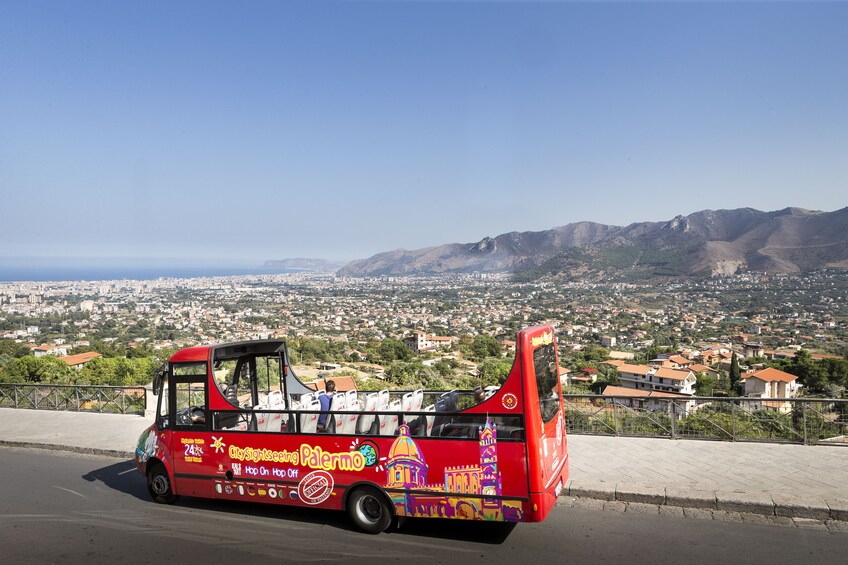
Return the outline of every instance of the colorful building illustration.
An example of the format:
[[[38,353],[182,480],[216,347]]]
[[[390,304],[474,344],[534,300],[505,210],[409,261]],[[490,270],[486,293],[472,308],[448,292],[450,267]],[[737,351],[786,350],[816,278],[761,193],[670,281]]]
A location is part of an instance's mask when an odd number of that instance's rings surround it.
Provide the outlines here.
[[[479,441],[480,457],[479,464],[444,468],[443,484],[427,484],[428,466],[416,442],[412,439],[407,425],[400,426],[399,433],[390,450],[386,466],[386,489],[402,489],[406,492],[390,493],[398,516],[461,518],[475,520],[504,521],[520,521],[523,515],[522,502],[502,500],[502,482],[498,466],[496,426],[487,418],[484,426],[479,428]]]

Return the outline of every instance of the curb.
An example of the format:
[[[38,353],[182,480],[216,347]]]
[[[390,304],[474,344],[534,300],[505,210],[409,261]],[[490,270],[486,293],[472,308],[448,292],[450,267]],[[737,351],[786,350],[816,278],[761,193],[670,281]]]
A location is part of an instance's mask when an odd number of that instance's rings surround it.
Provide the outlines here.
[[[134,452],[130,451],[115,450],[74,446],[55,444],[50,444],[30,442],[20,442],[16,441],[0,440],[0,446],[7,447],[11,447],[37,449],[43,449],[53,451],[61,451],[112,457],[130,459],[135,457]]]
[[[848,521],[848,499],[824,499],[806,498],[785,494],[751,493],[686,489],[668,487],[616,484],[600,481],[583,480],[579,481],[569,480],[560,496],[594,499],[609,502],[648,504],[656,506],[744,513],[774,517],[825,520]]]

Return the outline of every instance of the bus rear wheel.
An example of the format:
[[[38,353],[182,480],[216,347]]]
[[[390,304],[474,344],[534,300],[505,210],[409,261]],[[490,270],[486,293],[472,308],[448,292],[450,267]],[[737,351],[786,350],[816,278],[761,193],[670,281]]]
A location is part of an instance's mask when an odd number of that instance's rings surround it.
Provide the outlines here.
[[[393,516],[392,509],[384,496],[374,488],[359,488],[352,493],[348,502],[348,512],[353,522],[358,528],[367,533],[375,534],[385,531],[391,524]]]
[[[173,492],[167,470],[162,463],[156,463],[147,471],[147,485],[151,496],[155,502],[165,504],[173,503],[178,497]]]

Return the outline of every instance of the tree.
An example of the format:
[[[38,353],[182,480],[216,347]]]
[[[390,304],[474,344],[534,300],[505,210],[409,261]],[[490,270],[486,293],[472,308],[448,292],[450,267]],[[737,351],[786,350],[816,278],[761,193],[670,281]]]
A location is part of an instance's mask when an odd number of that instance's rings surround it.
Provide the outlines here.
[[[2,339],[4,340],[0,340],[0,355],[7,355],[14,358],[20,358],[31,354],[31,350],[25,345],[9,340]]]
[[[381,343],[377,352],[379,357],[386,363],[390,363],[394,361],[409,361],[414,355],[413,351],[408,347],[404,345],[402,341],[394,338],[386,338]]]
[[[400,361],[395,361],[385,370],[385,381],[398,388],[408,387],[419,382],[418,374],[423,367],[420,363],[414,362],[409,363]]]
[[[459,364],[453,359],[444,359],[437,362],[433,365],[433,369],[437,372],[439,376],[444,377],[449,377],[453,375],[454,369],[458,367]]]
[[[730,366],[729,375],[730,385],[732,390],[738,393],[741,383],[741,372],[736,354],[737,353],[733,352],[731,358],[731,362]]]
[[[512,363],[503,359],[490,357],[484,360],[478,367],[478,372],[483,386],[496,385],[502,385],[508,377],[512,367]]]
[[[823,364],[813,360],[810,352],[802,349],[797,352],[793,358],[782,365],[782,369],[789,373],[798,377],[798,381],[806,388],[808,392],[821,394],[829,391],[829,383],[828,374]]]
[[[717,379],[714,378],[704,373],[696,373],[695,396],[712,396],[717,385]]]
[[[56,357],[50,356],[35,357],[31,356],[24,356],[9,363],[3,370],[3,380],[7,382],[28,383],[43,383],[66,384],[71,381],[73,371],[67,364]]]
[[[500,357],[501,348],[497,341],[493,336],[482,334],[474,337],[471,346],[472,359],[482,360],[488,357]]]

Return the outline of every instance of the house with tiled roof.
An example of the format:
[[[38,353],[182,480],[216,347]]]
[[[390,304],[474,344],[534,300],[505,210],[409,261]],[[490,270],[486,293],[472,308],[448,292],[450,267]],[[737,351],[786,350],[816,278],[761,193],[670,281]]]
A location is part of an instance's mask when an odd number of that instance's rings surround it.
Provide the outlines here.
[[[693,396],[696,380],[694,373],[690,370],[681,370],[668,367],[661,367],[655,366],[623,364],[617,369],[622,386],[633,389],[653,391],[678,393]]]
[[[674,355],[669,357],[669,361],[671,361],[674,367],[678,369],[686,369],[690,367],[694,362],[686,357],[679,355]]]
[[[63,356],[67,355],[68,351],[71,347],[66,344],[43,344],[45,345],[40,345],[33,348],[34,356],[39,357],[47,355],[59,356]]]
[[[691,372],[698,374],[703,374],[711,377],[717,379],[721,376],[720,372],[706,365],[698,363],[694,363],[688,367]]]
[[[71,367],[76,369],[80,369],[88,362],[97,357],[102,357],[101,353],[93,352],[94,351],[78,354],[59,357],[59,359],[63,361]]]
[[[414,331],[411,335],[404,337],[402,343],[416,352],[430,351],[440,349],[449,349],[457,338],[449,336],[443,336],[429,335],[422,331]]]
[[[602,392],[602,396],[615,397],[614,402],[635,409],[642,409],[652,411],[667,411],[669,407],[669,402],[674,402],[674,407],[678,418],[685,416],[688,412],[696,408],[696,402],[691,399],[691,395],[686,394],[653,390],[635,389],[623,386],[607,385]]]
[[[766,368],[761,370],[745,373],[741,375],[745,388],[745,396],[749,398],[774,399],[785,399],[796,398],[801,387],[797,382],[796,376],[774,368]],[[761,404],[762,408],[774,409],[780,412],[791,412],[791,402],[784,400],[764,400]]]

